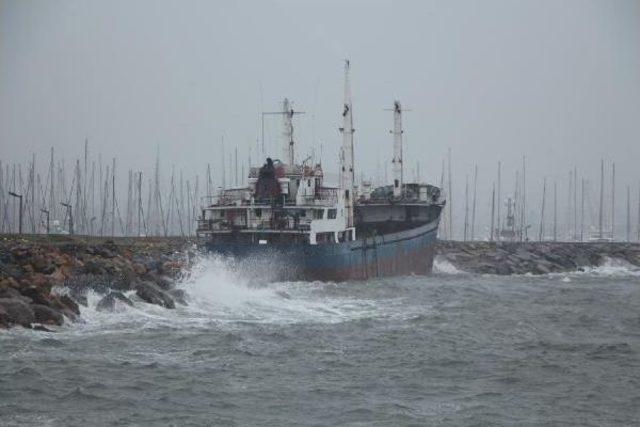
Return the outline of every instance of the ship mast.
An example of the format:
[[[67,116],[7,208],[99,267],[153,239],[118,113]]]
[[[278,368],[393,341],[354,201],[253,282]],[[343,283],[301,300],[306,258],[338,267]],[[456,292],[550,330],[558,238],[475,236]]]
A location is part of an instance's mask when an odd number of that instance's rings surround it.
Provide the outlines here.
[[[295,161],[294,154],[294,140],[293,116],[299,114],[303,114],[306,112],[300,111],[294,111],[288,98],[283,99],[283,107],[281,111],[269,112],[262,112],[262,121],[265,115],[283,115],[283,156],[282,161],[291,166],[293,166]]]
[[[283,158],[291,167],[294,163],[294,150],[293,129],[293,125],[292,120],[294,113],[293,109],[290,108],[289,100],[286,97],[283,102],[283,108],[282,113],[284,121],[284,137]]]
[[[403,180],[403,163],[402,136],[403,132],[402,127],[402,110],[400,102],[396,100],[394,103],[394,128],[392,132],[394,137],[394,153],[392,163],[394,179],[393,192],[394,198],[399,198],[402,196]]]
[[[341,155],[341,174],[340,189],[344,198],[346,225],[348,227],[353,227],[353,204],[354,164],[353,135],[354,131],[353,126],[351,95],[349,74],[350,68],[349,60],[345,60],[345,84],[343,118],[343,125],[340,129],[343,135],[343,143]]]

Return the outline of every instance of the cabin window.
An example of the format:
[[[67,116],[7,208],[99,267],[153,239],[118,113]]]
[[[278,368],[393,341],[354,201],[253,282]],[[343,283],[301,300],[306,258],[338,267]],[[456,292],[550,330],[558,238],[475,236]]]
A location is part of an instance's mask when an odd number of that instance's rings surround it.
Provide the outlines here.
[[[303,209],[299,211],[299,216],[302,217],[306,217],[306,210]]]
[[[262,214],[262,210],[260,208],[256,208],[254,211],[257,218],[261,218]]]
[[[337,209],[329,209],[328,212],[328,219],[336,219],[337,215]]]
[[[299,187],[300,181],[300,179],[296,179],[296,186]]]
[[[311,179],[308,179],[307,182],[307,186],[310,187],[311,187]]]
[[[399,186],[399,180],[395,179],[397,180],[394,180],[394,184],[395,188],[398,188]]]
[[[317,219],[322,220],[324,217],[324,210],[322,209],[316,209],[312,212],[314,212],[314,219]]]
[[[220,217],[225,217],[225,212],[227,211],[221,210],[220,213]]]

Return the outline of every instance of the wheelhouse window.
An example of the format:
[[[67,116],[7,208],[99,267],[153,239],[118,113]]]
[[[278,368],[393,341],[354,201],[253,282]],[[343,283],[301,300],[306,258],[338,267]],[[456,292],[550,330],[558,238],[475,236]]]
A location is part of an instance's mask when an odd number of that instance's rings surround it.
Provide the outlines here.
[[[322,220],[324,217],[324,209],[314,209],[314,219],[317,219]]]
[[[261,218],[262,216],[262,212],[261,208],[256,208],[254,211],[255,215],[257,218]]]
[[[337,209],[329,209],[328,212],[328,219],[336,219],[337,215]]]

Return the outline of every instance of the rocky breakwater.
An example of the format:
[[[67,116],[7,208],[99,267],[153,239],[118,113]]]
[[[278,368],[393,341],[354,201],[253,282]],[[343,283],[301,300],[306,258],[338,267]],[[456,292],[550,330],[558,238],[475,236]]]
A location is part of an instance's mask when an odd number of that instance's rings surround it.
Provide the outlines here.
[[[79,320],[82,306],[87,304],[87,292],[92,291],[102,296],[97,305],[98,310],[114,310],[117,304],[134,304],[133,299],[159,305],[171,309],[178,303],[186,304],[184,293],[173,285],[179,277],[187,273],[195,254],[192,245],[187,239],[171,238],[91,238],[75,236],[0,236],[0,329],[17,326],[46,330],[51,326]]]
[[[446,260],[459,270],[471,273],[504,275],[515,274],[544,274],[577,271],[590,267],[602,266],[608,259],[621,260],[640,268],[640,244],[618,242],[606,243],[548,242],[533,242],[515,243],[440,241],[438,245],[438,255],[441,260]]]

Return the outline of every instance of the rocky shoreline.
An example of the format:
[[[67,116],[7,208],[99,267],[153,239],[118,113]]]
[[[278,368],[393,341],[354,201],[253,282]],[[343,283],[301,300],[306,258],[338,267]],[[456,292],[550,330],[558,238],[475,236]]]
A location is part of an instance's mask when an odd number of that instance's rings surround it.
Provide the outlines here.
[[[172,309],[178,304],[187,304],[185,292],[175,287],[176,282],[190,271],[196,256],[196,249],[192,241],[182,238],[100,238],[81,236],[32,236],[0,235],[0,329],[18,326],[41,330],[79,320],[81,306],[87,306],[87,292],[92,291],[102,296],[95,308],[101,311],[114,311],[119,304],[133,305],[136,300]],[[640,244],[622,243],[563,243],[559,242],[503,243],[441,241],[437,243],[438,257],[461,271],[476,274],[543,274],[575,271],[588,267],[601,266],[608,258],[622,260],[640,268]]]
[[[184,292],[174,287],[176,280],[188,272],[195,255],[194,246],[190,240],[179,238],[100,238],[77,236],[26,236],[6,235],[0,237],[0,329],[11,327],[16,325],[41,330],[48,330],[50,326],[59,326],[66,322],[79,320],[81,306],[87,304],[87,293],[91,290],[103,296],[97,306],[97,310],[114,310],[117,304],[134,304],[124,293],[135,290],[135,296],[143,301],[172,309],[177,304],[186,304]]]
[[[523,274],[532,274],[536,275],[577,271],[587,268],[601,266],[608,259],[621,260],[640,268],[640,244],[636,243],[615,242],[609,243],[543,242],[537,242],[515,243],[439,241],[437,251],[440,260],[445,260],[461,271],[476,274],[493,274],[500,275]]]

